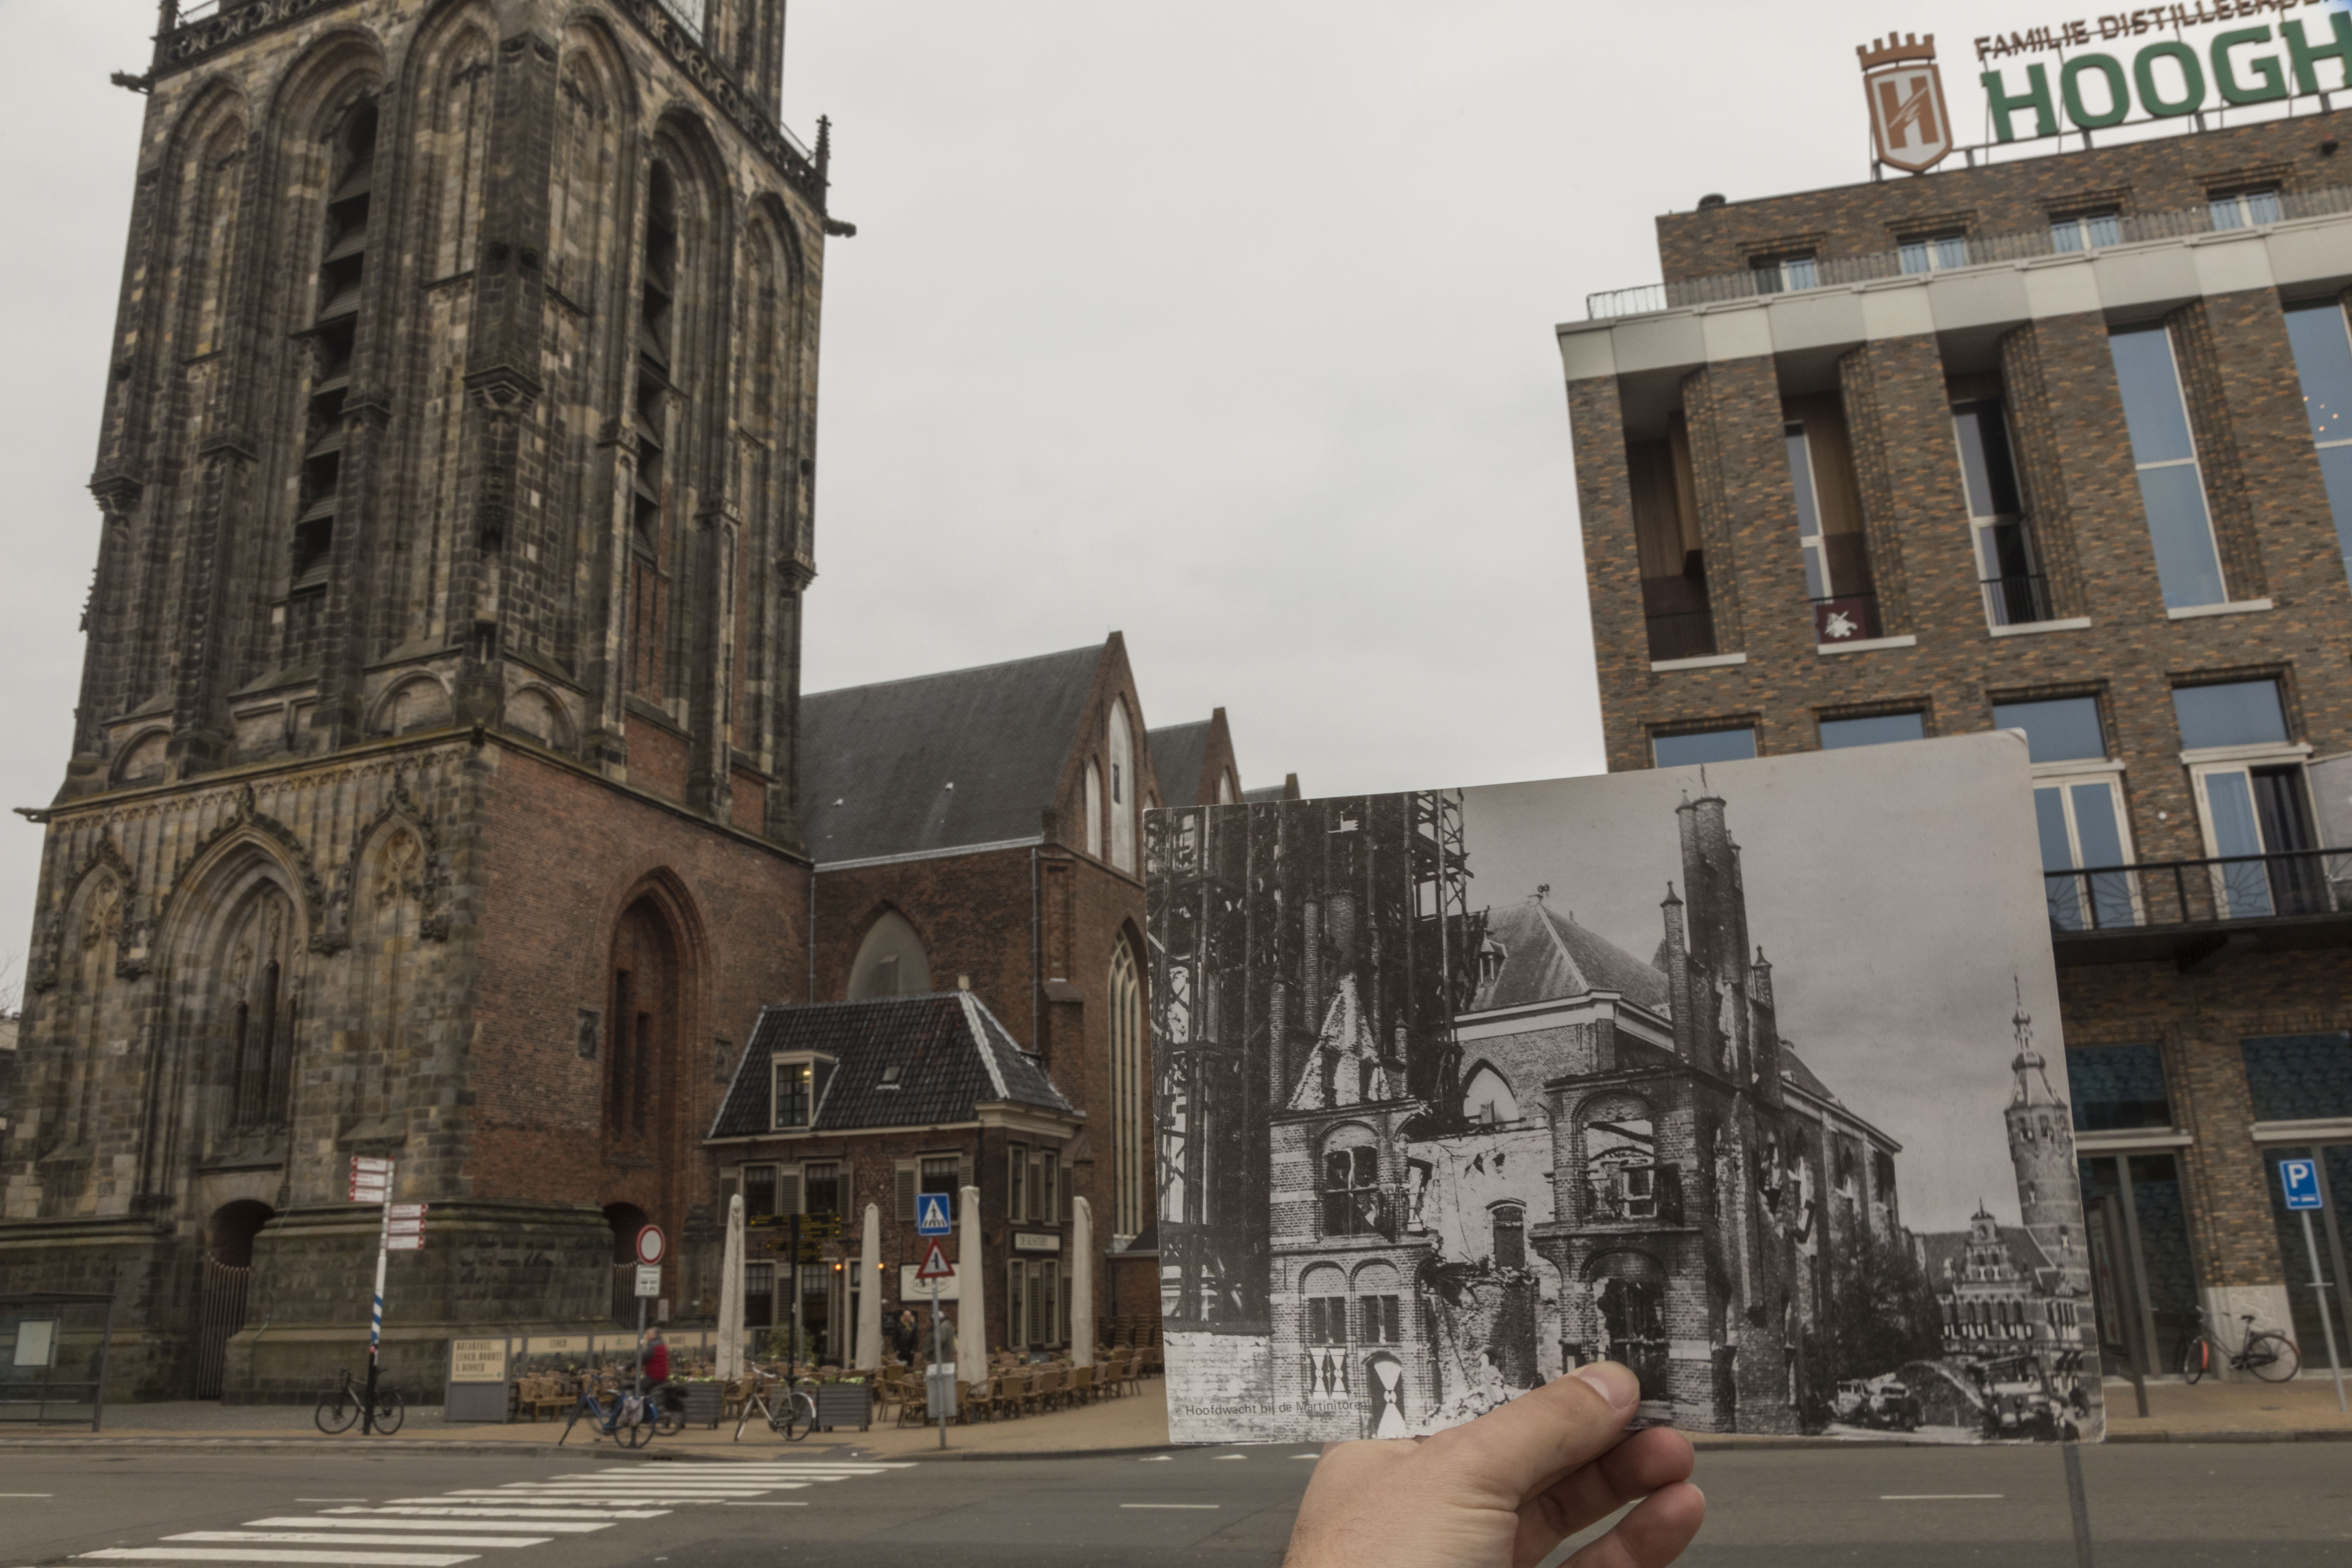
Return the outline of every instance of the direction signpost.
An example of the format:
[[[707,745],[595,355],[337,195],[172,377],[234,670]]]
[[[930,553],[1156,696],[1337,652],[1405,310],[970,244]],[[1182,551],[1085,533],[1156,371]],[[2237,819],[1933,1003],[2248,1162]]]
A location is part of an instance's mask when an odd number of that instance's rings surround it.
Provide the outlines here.
[[[951,1205],[947,1194],[924,1194],[918,1196],[917,1234],[930,1240],[928,1252],[916,1278],[930,1286],[933,1362],[927,1373],[927,1395],[939,1426],[940,1449],[947,1447],[946,1422],[954,1403],[953,1364],[940,1358],[941,1313],[940,1304],[939,1281],[953,1275],[937,1238],[950,1233],[952,1222]]]
[[[2279,1171],[2287,1209],[2299,1215],[2312,1271],[2311,1282],[2326,1340],[2340,1413],[2347,1409],[2347,1397],[2325,1280],[2320,1265],[2312,1216],[2315,1212],[2323,1210],[2325,1202],[2317,1161],[2312,1158],[2291,1158],[2279,1161]]]
[[[427,1205],[394,1205],[391,1200],[395,1163],[390,1159],[353,1155],[351,1161],[348,1192],[352,1202],[379,1204],[382,1213],[372,1310],[365,1391],[362,1407],[362,1434],[372,1435],[380,1370],[380,1353],[388,1256],[392,1250],[415,1251],[423,1249]]]

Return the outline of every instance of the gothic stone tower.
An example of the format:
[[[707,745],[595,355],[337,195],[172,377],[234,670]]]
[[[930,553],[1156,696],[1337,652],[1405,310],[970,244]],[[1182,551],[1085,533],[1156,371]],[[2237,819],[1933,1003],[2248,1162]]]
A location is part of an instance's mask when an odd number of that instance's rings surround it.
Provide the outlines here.
[[[779,129],[784,0],[223,0],[185,19],[165,0],[150,94],[96,476],[100,541],[71,759],[47,826],[17,1105],[0,1158],[0,1288],[118,1290],[117,1394],[264,1395],[316,1387],[363,1335],[375,1223],[343,1200],[350,1155],[396,1157],[398,1198],[433,1205],[425,1251],[394,1258],[386,1312],[390,1369],[412,1388],[433,1385],[450,1333],[609,1323],[614,1238],[651,1217],[688,1242],[664,1289],[684,1318],[710,1310],[692,1140],[709,1121],[741,1023],[794,986],[807,884],[792,792],[802,592],[809,581],[824,164]]]
[[[2021,1222],[2074,1298],[2086,1303],[2090,1300],[2089,1257],[2079,1217],[2079,1201],[2070,1112],[2066,1102],[2051,1086],[2043,1057],[2034,1048],[2031,1019],[2021,1002],[2011,1022],[2018,1047],[2011,1065],[2015,1085],[2004,1113],[2009,1147],[2016,1179]]]

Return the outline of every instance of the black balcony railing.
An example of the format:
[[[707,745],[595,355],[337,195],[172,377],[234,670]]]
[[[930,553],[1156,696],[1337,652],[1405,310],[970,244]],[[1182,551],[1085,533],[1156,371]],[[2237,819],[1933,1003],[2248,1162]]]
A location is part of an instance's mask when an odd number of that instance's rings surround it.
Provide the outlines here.
[[[1833,595],[1811,601],[1817,642],[1825,645],[1873,639],[1882,636],[1874,593]]]
[[[2333,848],[2095,868],[2045,872],[2045,898],[2052,924],[2059,931],[2106,931],[2352,912],[2352,848]]]
[[[2052,611],[2047,577],[2038,574],[2003,576],[1980,580],[1989,624],[1997,627],[2043,622],[2055,618]]]
[[[1656,662],[1713,656],[1717,651],[1711,609],[1649,615],[1645,616],[1650,658]]]

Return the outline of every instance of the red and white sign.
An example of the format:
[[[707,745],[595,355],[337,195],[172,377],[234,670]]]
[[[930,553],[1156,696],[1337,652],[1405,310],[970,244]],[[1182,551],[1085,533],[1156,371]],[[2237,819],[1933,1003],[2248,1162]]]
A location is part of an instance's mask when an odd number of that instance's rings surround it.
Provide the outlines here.
[[[953,1268],[945,1258],[940,1242],[933,1239],[923,1262],[917,1271],[916,1279],[925,1282],[952,1279],[954,1275]]]
[[[422,1250],[424,1246],[424,1235],[420,1232],[403,1235],[394,1235],[386,1237],[383,1247],[387,1251],[410,1251]]]
[[[665,1260],[667,1250],[667,1242],[665,1234],[658,1226],[648,1224],[640,1229],[635,1237],[635,1253],[638,1263],[648,1266],[657,1265]]]
[[[383,1203],[388,1199],[395,1163],[386,1159],[353,1155],[352,1159],[348,1190],[351,1202]]]
[[[415,1220],[421,1221],[427,1212],[429,1205],[422,1204],[396,1205],[389,1205],[389,1217],[395,1226],[404,1220]]]

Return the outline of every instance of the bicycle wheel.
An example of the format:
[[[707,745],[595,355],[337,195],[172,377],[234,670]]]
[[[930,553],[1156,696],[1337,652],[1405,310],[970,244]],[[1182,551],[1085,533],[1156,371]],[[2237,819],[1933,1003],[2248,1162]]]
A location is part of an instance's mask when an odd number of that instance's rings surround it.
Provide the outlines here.
[[[815,1429],[816,1415],[814,1399],[805,1393],[794,1392],[782,1416],[782,1433],[788,1442],[804,1439]]]
[[[2213,1369],[2215,1359],[2214,1348],[2206,1335],[2199,1334],[2191,1337],[2184,1349],[2181,1369],[2181,1374],[2185,1382],[2191,1384],[2198,1383]]]
[[[642,1420],[635,1424],[619,1427],[615,1435],[621,1445],[627,1448],[634,1449],[644,1447],[653,1436],[653,1423]]]
[[[681,1410],[665,1407],[661,1410],[656,1422],[656,1436],[674,1436],[683,1432],[686,1426],[685,1413]]]
[[[2256,1377],[2272,1382],[2284,1382],[2294,1378],[2300,1370],[2300,1349],[2284,1334],[2276,1331],[2264,1331],[2250,1336],[2244,1352],[2247,1367]]]
[[[339,1390],[321,1399],[317,1406],[314,1418],[320,1430],[327,1435],[338,1435],[350,1429],[359,1418],[359,1401],[348,1396],[346,1391]]]
[[[740,1442],[755,1409],[761,1415],[764,1421],[768,1416],[764,1404],[756,1394],[746,1397],[740,1411],[733,1440]]]
[[[394,1389],[379,1389],[373,1414],[373,1426],[377,1433],[387,1436],[398,1432],[404,1419],[404,1403],[401,1394]]]

